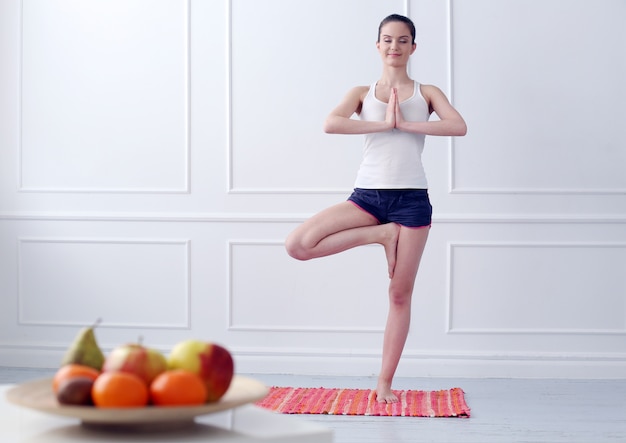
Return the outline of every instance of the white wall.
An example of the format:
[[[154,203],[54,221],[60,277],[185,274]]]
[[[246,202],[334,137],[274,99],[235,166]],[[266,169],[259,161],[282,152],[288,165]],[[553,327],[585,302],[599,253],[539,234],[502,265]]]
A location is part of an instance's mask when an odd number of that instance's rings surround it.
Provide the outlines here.
[[[440,85],[467,119],[470,133],[462,139],[428,138],[425,156],[435,220],[415,290],[412,328],[398,374],[416,376],[626,377],[626,138],[624,134],[626,3],[621,0],[510,0],[340,0],[293,1],[281,0],[0,0],[0,365],[54,367],[78,328],[103,317],[97,336],[105,349],[143,336],[146,344],[165,351],[181,339],[193,337],[220,341],[234,352],[239,372],[261,372],[370,375],[378,371],[386,306],[386,267],[381,248],[371,246],[314,262],[296,262],[285,255],[282,239],[302,220],[324,207],[347,198],[360,157],[361,137],[323,135],[321,122],[350,86],[375,82],[381,70],[374,44],[379,21],[393,11],[411,15],[418,28],[418,45],[410,71],[419,81]]]

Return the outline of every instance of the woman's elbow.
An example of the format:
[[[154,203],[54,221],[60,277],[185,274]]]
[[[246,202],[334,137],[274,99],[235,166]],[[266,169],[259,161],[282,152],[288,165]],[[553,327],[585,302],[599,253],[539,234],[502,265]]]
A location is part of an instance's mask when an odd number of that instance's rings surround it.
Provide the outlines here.
[[[467,133],[467,126],[465,122],[463,121],[459,123],[455,129],[455,134],[452,135],[456,136],[465,136]]]
[[[342,133],[342,128],[343,118],[339,116],[335,115],[329,115],[324,122],[323,129],[325,133],[330,134],[335,134]]]

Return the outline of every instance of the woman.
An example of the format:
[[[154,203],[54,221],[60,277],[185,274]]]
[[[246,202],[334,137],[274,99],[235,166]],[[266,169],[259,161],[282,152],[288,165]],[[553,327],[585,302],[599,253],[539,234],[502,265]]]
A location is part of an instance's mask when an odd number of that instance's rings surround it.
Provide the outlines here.
[[[421,85],[409,77],[407,70],[409,58],[416,49],[414,23],[408,18],[394,13],[380,23],[376,46],[380,55],[383,67],[380,79],[370,86],[360,86],[352,88],[326,119],[324,129],[326,133],[347,134],[366,134],[363,158],[357,177],[354,191],[347,201],[333,206],[310,218],[292,232],[286,240],[286,249],[293,258],[304,260],[331,255],[358,246],[377,243],[384,247],[390,280],[389,291],[389,311],[384,335],[382,365],[376,388],[378,402],[398,402],[390,387],[409,331],[412,292],[417,272],[430,228],[432,209],[428,198],[426,178],[421,159],[425,135],[461,136],[466,134],[466,123],[439,88],[431,85]],[[428,121],[432,111],[438,115],[439,121]],[[356,113],[360,119],[350,118]]]

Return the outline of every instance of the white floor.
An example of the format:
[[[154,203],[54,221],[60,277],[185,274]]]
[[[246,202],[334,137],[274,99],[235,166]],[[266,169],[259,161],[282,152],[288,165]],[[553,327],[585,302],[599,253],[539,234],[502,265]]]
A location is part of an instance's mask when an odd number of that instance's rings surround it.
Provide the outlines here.
[[[300,415],[299,419],[312,420],[334,430],[336,443],[401,442],[475,442],[480,443],[499,442],[578,442],[583,443],[626,442],[626,380],[550,380],[506,379],[427,379],[401,378],[396,381],[395,389],[426,389],[430,390],[460,387],[465,391],[467,403],[473,412],[470,419],[444,418],[416,418],[352,417]],[[358,377],[321,377],[274,375],[250,375],[269,385],[282,386],[371,388],[375,382],[374,378]],[[0,383],[13,383],[50,375],[50,371],[32,369],[0,368]]]

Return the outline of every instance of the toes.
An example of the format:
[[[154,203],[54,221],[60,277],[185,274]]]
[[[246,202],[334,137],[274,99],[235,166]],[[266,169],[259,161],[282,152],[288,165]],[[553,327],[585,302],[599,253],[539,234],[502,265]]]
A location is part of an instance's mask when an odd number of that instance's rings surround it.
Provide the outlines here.
[[[394,395],[391,391],[390,393],[386,393],[382,395],[377,394],[377,399],[376,399],[378,403],[387,403],[387,404],[391,403],[395,403],[399,401],[395,394]]]

